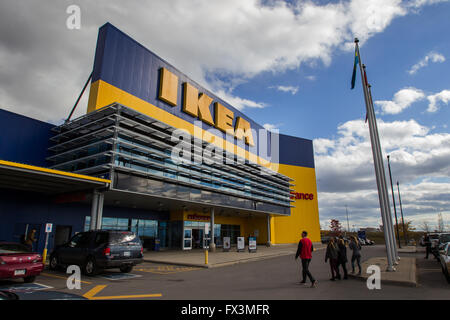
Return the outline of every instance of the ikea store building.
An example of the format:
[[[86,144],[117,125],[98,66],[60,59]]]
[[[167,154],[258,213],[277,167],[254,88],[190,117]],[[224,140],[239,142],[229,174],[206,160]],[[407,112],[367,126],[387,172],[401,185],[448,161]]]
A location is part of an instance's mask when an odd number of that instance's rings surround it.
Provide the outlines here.
[[[48,243],[49,249],[65,242],[77,232],[94,229],[117,229],[135,231],[143,240],[145,247],[152,248],[158,242],[161,249],[191,249],[204,247],[209,241],[211,248],[223,246],[223,237],[230,237],[232,246],[239,237],[256,237],[258,244],[276,244],[297,243],[302,230],[307,230],[312,241],[320,241],[320,228],[312,141],[270,132],[107,22],[99,31],[86,115],[57,126],[0,109],[0,241],[16,241],[33,229],[37,230],[35,250],[43,251],[45,239],[45,224],[53,224]]]

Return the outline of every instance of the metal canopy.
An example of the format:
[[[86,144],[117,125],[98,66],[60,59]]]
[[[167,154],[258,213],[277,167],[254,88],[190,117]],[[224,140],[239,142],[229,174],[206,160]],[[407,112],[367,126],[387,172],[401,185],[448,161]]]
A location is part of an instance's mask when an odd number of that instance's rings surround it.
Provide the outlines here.
[[[153,211],[165,212],[176,211],[181,209],[186,211],[202,213],[209,215],[211,208],[215,208],[215,214],[223,216],[258,217],[267,217],[268,213],[261,211],[246,209],[218,205],[181,200],[156,196],[134,192],[113,189],[105,192],[105,197],[104,204],[110,206],[141,209]],[[282,214],[276,214],[270,213],[279,216],[286,216]]]
[[[33,166],[0,160],[0,188],[36,192],[50,195],[54,195],[75,192],[86,191],[109,186],[110,180],[75,174]]]

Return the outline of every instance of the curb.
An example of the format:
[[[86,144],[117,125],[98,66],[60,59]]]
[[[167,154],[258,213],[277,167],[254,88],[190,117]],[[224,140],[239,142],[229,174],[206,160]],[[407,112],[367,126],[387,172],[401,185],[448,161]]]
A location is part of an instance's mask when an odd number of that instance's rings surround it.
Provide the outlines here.
[[[280,253],[263,256],[246,258],[244,259],[235,260],[224,262],[205,265],[206,264],[188,263],[168,261],[159,260],[145,259],[142,261],[151,263],[164,264],[175,265],[193,267],[206,268],[204,269],[212,268],[228,266],[243,263],[258,261],[268,259],[295,254],[295,252],[283,252],[285,253]],[[325,247],[321,247],[314,250],[315,251],[325,249]]]
[[[414,280],[399,280],[387,279],[383,279],[383,276],[381,276],[381,283],[384,284],[396,285],[400,286],[409,287],[419,287],[418,281],[417,266],[415,262],[412,267],[412,269],[411,273],[414,274]],[[367,280],[370,275],[360,275],[360,276],[352,274],[348,274],[348,277],[354,279],[362,281],[367,281]]]

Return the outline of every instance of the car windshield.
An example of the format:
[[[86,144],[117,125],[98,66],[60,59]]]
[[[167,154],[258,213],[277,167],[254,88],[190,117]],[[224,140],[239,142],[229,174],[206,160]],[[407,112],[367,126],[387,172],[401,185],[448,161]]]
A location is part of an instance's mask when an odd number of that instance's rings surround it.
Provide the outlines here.
[[[0,254],[20,253],[27,253],[31,252],[31,250],[25,246],[20,244],[10,243],[0,243]]]
[[[127,232],[125,231],[123,232],[111,232],[109,235],[109,242],[112,244],[118,244],[132,242],[139,243],[139,238],[137,238],[135,234],[131,232]]]
[[[441,243],[445,243],[450,242],[450,234],[441,234],[439,238],[439,239]]]
[[[434,240],[439,239],[439,235],[435,234],[433,234],[429,236],[429,238]]]

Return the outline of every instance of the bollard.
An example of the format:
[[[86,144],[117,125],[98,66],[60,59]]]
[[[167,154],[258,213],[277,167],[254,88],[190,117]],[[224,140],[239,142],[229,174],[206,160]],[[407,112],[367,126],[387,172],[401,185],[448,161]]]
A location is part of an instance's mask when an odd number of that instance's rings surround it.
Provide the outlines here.
[[[45,266],[47,254],[47,250],[46,247],[43,251],[42,258],[42,262]]]
[[[205,253],[205,263],[207,266],[208,262],[208,251],[206,248]]]

